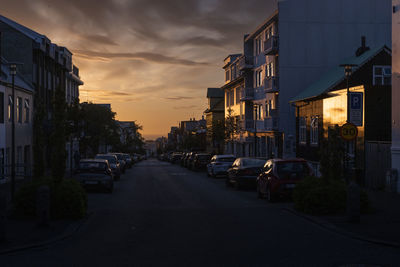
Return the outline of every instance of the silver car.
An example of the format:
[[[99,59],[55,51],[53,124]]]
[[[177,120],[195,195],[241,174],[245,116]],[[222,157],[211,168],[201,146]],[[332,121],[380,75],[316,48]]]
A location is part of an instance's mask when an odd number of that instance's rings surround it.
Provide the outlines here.
[[[227,175],[227,171],[235,160],[235,156],[231,155],[215,155],[211,158],[210,162],[207,166],[207,172],[208,176],[210,176],[215,177],[219,175],[223,175],[225,176]]]

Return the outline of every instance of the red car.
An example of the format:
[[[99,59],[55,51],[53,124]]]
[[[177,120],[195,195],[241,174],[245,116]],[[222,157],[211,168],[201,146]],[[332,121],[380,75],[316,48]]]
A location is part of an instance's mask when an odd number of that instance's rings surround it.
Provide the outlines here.
[[[273,202],[278,198],[291,196],[291,194],[296,184],[304,178],[308,176],[312,176],[313,174],[312,170],[305,159],[272,159],[268,160],[265,164],[262,172],[257,178],[257,193],[259,198],[266,197],[269,202]]]

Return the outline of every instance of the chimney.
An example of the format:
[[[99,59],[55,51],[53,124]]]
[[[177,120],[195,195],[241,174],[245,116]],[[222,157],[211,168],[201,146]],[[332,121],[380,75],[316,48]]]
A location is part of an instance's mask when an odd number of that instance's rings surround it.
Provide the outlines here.
[[[371,49],[370,48],[366,46],[366,38],[367,37],[363,36],[361,38],[361,47],[359,47],[356,51],[356,56],[358,57],[360,56],[367,51]]]

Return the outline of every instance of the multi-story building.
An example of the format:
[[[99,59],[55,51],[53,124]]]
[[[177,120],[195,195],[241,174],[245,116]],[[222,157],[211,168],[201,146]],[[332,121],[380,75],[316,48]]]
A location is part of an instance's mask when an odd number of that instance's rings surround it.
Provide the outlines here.
[[[49,138],[52,126],[53,108],[52,100],[56,90],[63,90],[66,95],[66,102],[70,104],[79,98],[79,85],[83,84],[79,77],[79,71],[77,67],[73,68],[72,59],[72,54],[67,48],[59,46],[53,43],[44,35],[38,33],[3,16],[0,16],[0,54],[6,61],[18,63],[17,71],[24,81],[34,89],[35,95],[34,104],[32,107],[34,112],[39,108],[44,110],[43,126],[45,142],[44,155],[46,165],[51,162],[51,148]]]
[[[12,77],[9,65],[2,59],[0,85],[0,179],[10,176],[11,172],[12,150],[12,117],[13,103],[14,101],[15,141],[15,157],[16,175],[22,177],[31,175],[32,165],[32,122],[33,116],[32,112],[33,100],[33,88],[23,79],[21,75],[16,74],[14,79],[15,97],[13,101],[12,84]]]
[[[361,13],[359,1],[350,0],[344,5],[337,1],[305,0],[288,0],[278,2],[277,10],[266,20],[250,34],[245,36],[243,56],[237,59],[237,69],[243,77],[243,81],[240,99],[245,103],[239,105],[243,110],[239,123],[242,127],[243,138],[238,135],[244,150],[235,150],[236,155],[253,155],[271,157],[287,157],[295,155],[295,108],[288,102],[295,96],[310,85],[321,75],[330,69],[339,65],[342,58],[351,57],[358,46],[361,36],[367,36],[370,47],[377,47],[382,44],[391,44],[391,0],[364,0]],[[231,82],[226,73],[226,79],[228,83],[223,86],[226,94],[231,89],[227,88]],[[226,71],[233,66],[235,61],[224,67]]]
[[[206,119],[206,124],[207,132],[206,134],[207,152],[213,153],[212,152],[220,154],[223,153],[224,137],[224,91],[220,88],[208,88],[207,91],[208,104],[208,108],[204,112]]]

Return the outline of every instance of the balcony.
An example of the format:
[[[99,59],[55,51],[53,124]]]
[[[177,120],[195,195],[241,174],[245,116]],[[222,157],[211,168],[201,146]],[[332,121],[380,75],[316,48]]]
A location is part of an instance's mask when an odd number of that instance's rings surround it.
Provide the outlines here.
[[[254,99],[254,88],[245,88],[241,90],[240,102],[241,101],[250,101]]]
[[[269,77],[266,77],[264,80],[264,89],[266,93],[271,93],[278,92],[279,90],[279,77],[273,76]]]
[[[254,64],[254,58],[249,56],[244,56],[244,55],[240,57],[237,64],[239,70],[244,70],[253,68]]]
[[[244,119],[246,120],[242,120],[239,122],[239,126],[240,130],[245,131],[254,131],[254,120],[248,119]]]
[[[278,117],[269,117],[271,118],[266,118],[264,121],[264,127],[266,131],[273,131],[278,130]]]
[[[279,40],[278,36],[272,36],[264,42],[264,54],[267,55],[275,55],[278,53],[279,47]]]

